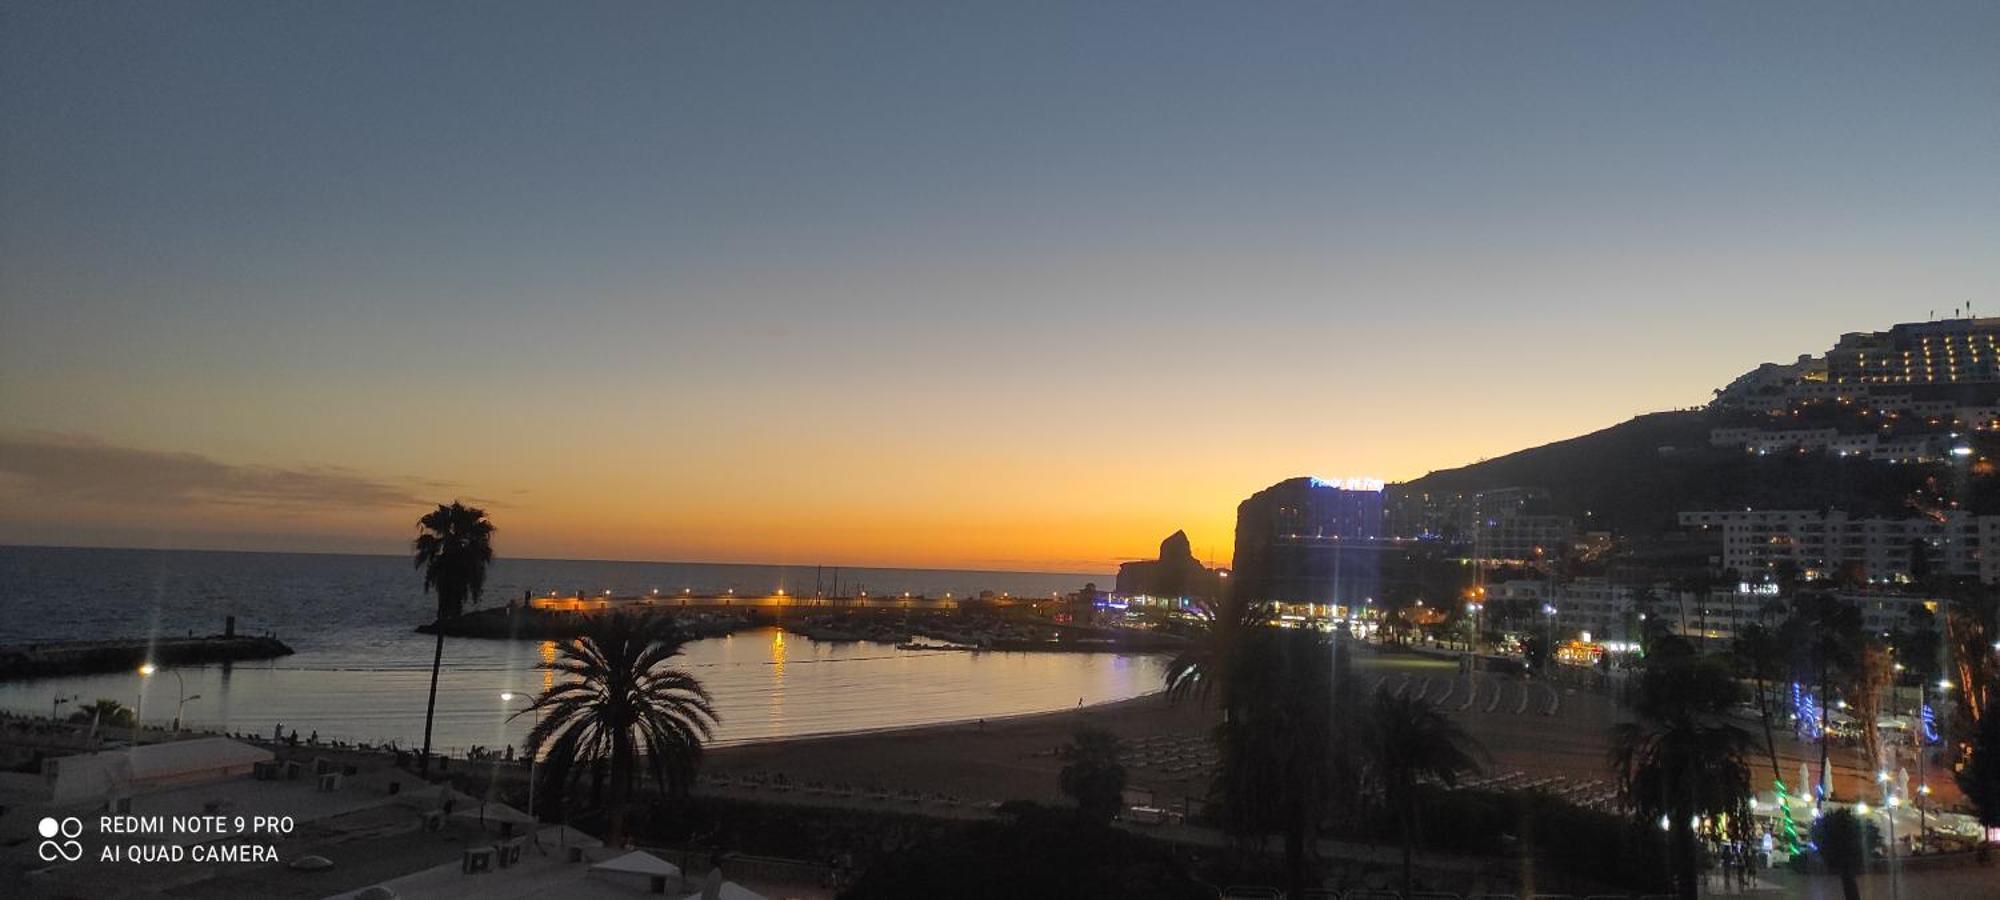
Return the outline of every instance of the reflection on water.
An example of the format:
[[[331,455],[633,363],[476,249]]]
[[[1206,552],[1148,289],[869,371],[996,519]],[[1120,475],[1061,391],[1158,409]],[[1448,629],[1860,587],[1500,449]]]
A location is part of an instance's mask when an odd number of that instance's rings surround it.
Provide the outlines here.
[[[786,634],[785,630],[773,628],[771,632],[770,656],[771,664],[771,683],[769,691],[770,698],[768,720],[771,731],[784,734],[785,729],[784,708],[785,686]]]
[[[674,663],[705,682],[722,717],[717,742],[734,743],[819,733],[865,730],[1047,711],[1131,697],[1156,689],[1161,673],[1153,658],[1104,655],[902,651],[877,643],[821,643],[771,628],[691,643]],[[184,720],[191,727],[269,735],[276,725],[329,739],[377,743],[394,739],[405,748],[420,743],[429,677],[429,646],[419,655],[400,645],[374,666],[344,650],[309,651],[277,661],[181,669],[187,694],[203,697],[187,703]],[[522,718],[510,723],[502,691],[525,692],[552,684],[552,673],[533,668],[555,657],[556,643],[448,640],[439,688],[434,743],[444,748],[518,746],[531,723]],[[147,721],[166,724],[178,699],[175,679],[118,674],[0,684],[0,707],[26,714],[46,714],[55,696],[81,695],[84,705],[101,696],[132,704],[144,688]]]

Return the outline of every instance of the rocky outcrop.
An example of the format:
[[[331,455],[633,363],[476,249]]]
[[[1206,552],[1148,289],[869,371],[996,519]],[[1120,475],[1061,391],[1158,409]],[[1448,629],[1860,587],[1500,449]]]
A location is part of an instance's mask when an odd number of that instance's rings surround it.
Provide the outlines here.
[[[1205,567],[1193,556],[1189,540],[1183,531],[1177,531],[1161,542],[1159,559],[1129,562],[1120,566],[1116,582],[1116,593],[1127,596],[1143,595],[1157,597],[1214,597],[1219,595],[1221,580],[1219,571]]]

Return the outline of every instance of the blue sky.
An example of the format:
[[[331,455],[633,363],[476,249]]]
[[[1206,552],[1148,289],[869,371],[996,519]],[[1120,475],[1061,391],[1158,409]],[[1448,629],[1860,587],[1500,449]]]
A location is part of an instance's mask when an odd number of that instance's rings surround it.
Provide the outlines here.
[[[1842,331],[1880,327],[1969,301],[2000,312],[2000,5],[1966,4],[1519,3],[1237,4],[986,4],[9,4],[0,19],[0,427],[29,445],[82,441],[253,468],[345,472],[511,502],[520,539],[551,554],[603,555],[593,516],[615,511],[623,556],[857,556],[856,561],[1066,566],[1144,552],[1176,526],[1222,547],[1234,500],[1290,474],[1409,476],[1690,403],[1756,362],[1823,350]],[[162,509],[145,524],[0,462],[36,501],[34,514],[0,519],[0,540],[372,547],[401,540],[407,512],[394,507],[275,529],[242,503]],[[902,559],[896,525],[931,518],[996,524]]]

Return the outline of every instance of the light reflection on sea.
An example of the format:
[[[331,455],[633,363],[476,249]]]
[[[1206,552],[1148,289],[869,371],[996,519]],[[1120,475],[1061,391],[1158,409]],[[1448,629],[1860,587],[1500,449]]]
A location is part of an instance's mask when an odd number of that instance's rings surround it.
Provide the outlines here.
[[[399,558],[0,548],[0,610],[0,643],[134,635],[156,626],[164,633],[218,631],[221,615],[236,614],[242,632],[273,631],[300,651],[283,659],[179,670],[188,696],[184,720],[191,727],[269,735],[276,726],[333,741],[420,743],[433,639],[409,630],[424,618],[426,602],[407,563]],[[1159,664],[1150,658],[1089,654],[920,652],[867,642],[828,644],[770,628],[690,644],[679,662],[707,684],[723,717],[718,743],[897,727],[1048,711],[1136,696],[1158,687]],[[502,691],[530,692],[547,686],[548,675],[533,668],[554,650],[549,643],[448,639],[433,743],[446,749],[518,743],[528,724],[525,717],[509,724]],[[764,567],[525,561],[496,569],[491,596],[504,597],[557,584],[637,593],[679,577],[697,589],[758,587],[761,580],[802,578],[810,585],[813,571]],[[871,590],[972,591],[982,587],[1028,594],[1079,586],[1087,576],[852,570],[843,577],[873,580]],[[136,705],[142,684],[137,675],[109,675],[0,683],[0,709],[46,714],[57,696],[105,697]],[[147,722],[170,723],[181,686],[168,670],[143,683]]]

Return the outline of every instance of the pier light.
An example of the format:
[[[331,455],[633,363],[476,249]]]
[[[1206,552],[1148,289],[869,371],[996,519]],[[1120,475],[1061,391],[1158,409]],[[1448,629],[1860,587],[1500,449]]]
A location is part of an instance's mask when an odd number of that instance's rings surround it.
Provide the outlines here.
[[[150,662],[146,662],[139,666],[137,670],[138,674],[144,677],[151,677],[157,670],[156,666]]]
[[[785,590],[780,587],[776,592],[776,596],[785,596]]]
[[[1947,678],[1943,678],[1937,684],[1937,688],[1942,691],[1951,689],[1953,685],[1951,681]]]
[[[653,588],[651,591],[652,594],[657,595],[660,593],[659,588]]]

